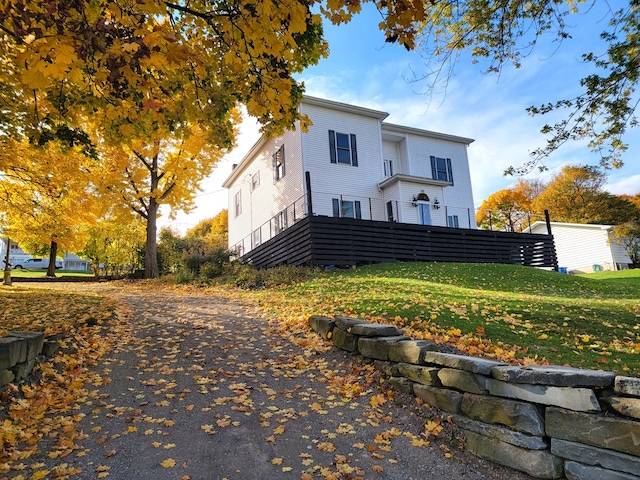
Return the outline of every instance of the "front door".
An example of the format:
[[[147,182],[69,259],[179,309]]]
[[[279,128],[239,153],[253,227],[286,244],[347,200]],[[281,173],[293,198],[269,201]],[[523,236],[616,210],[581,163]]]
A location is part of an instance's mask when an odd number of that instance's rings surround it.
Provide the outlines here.
[[[419,203],[418,206],[419,219],[419,223],[423,225],[431,225],[430,204],[423,203]]]

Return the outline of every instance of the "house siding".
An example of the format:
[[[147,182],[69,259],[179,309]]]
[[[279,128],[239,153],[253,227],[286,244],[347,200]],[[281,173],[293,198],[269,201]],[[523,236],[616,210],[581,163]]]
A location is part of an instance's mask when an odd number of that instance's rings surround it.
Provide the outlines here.
[[[369,198],[381,198],[376,185],[381,181],[383,168],[379,120],[375,118],[313,105],[302,103],[300,108],[302,113],[312,118],[313,122],[304,138],[302,157],[304,161],[304,170],[310,173],[312,186],[314,214],[333,216],[332,199],[342,195],[344,200],[357,200],[364,202]],[[358,166],[335,163],[330,162],[329,130],[346,134],[356,134]]]
[[[274,216],[296,201],[304,193],[301,154],[300,129],[284,133],[282,137],[269,139],[243,168],[236,179],[229,188],[229,245],[233,246],[244,240],[249,242],[245,247],[245,251],[250,248],[250,240],[246,240],[255,230],[260,229],[262,242],[270,237],[273,226],[270,221]],[[279,149],[284,144],[285,162],[285,176],[275,182],[274,178],[273,156]],[[242,213],[236,219],[234,209],[234,197],[239,190],[242,196]],[[251,191],[251,178],[257,171],[260,176],[260,184],[255,190]],[[293,223],[293,219],[288,219],[288,223]]]
[[[601,225],[559,224],[551,222],[551,228],[555,243],[559,268],[566,268],[569,273],[592,273],[595,265],[599,265],[604,270],[616,270],[619,264],[626,264],[631,263],[622,248],[608,243],[608,227]],[[546,233],[546,225],[537,223],[532,226],[532,233]]]

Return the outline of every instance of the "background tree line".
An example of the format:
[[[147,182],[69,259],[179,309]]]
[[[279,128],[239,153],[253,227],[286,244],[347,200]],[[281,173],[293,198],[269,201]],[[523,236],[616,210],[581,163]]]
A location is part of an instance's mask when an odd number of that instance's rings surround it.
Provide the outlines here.
[[[551,221],[569,223],[614,225],[614,238],[622,244],[634,265],[640,264],[640,193],[634,196],[626,195],[614,195],[604,190],[607,175],[597,167],[573,165],[566,165],[548,181],[518,179],[512,187],[495,192],[483,201],[476,214],[476,222],[480,228],[496,230],[521,231],[529,227],[533,221],[543,219],[544,210],[548,210]]]

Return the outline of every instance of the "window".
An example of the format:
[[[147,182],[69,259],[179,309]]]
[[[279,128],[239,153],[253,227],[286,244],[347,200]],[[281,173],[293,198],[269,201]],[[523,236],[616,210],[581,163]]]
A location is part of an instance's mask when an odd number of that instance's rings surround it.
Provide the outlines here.
[[[235,194],[234,199],[234,207],[235,217],[239,217],[242,212],[242,201],[241,190]]]
[[[284,177],[285,173],[285,155],[284,146],[283,144],[273,156],[274,181],[275,182]]]
[[[251,180],[251,191],[254,191],[260,184],[260,173],[258,170],[256,173],[252,175]]]
[[[432,178],[436,180],[440,180],[450,182],[453,186],[453,180],[451,164],[451,159],[447,158],[443,158],[432,156],[431,157]]]
[[[387,201],[386,204],[387,220],[391,222],[393,222],[394,221],[393,204],[391,201]]]
[[[345,134],[329,130],[330,158],[331,163],[351,165],[354,166],[358,166],[358,161],[356,143],[356,138],[355,134]]]
[[[333,207],[333,216],[336,217],[362,219],[361,209],[361,205],[360,201],[354,201],[342,200],[336,198],[332,199]]]
[[[252,234],[252,248],[254,248],[258,247],[261,243],[261,229],[259,228],[255,230],[254,230]]]
[[[451,215],[447,217],[447,225],[448,227],[459,228],[459,220],[457,215]]]
[[[386,178],[390,177],[394,175],[393,167],[393,163],[392,160],[384,160],[383,162],[384,176]]]
[[[280,212],[274,217],[275,231],[276,235],[280,233],[286,229],[287,227],[287,212],[288,211],[284,210]]]

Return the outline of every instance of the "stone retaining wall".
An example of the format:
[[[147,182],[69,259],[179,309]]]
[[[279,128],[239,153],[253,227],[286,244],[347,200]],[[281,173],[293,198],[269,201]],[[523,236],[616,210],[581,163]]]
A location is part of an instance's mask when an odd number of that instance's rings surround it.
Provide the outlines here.
[[[27,377],[31,372],[36,363],[54,355],[60,346],[55,338],[45,339],[44,332],[25,332],[17,331],[0,338],[0,390],[12,382],[21,380]]]
[[[640,480],[640,379],[616,375],[612,372],[586,370],[557,366],[513,366],[506,363],[474,357],[445,353],[439,345],[426,340],[413,340],[403,335],[401,330],[391,325],[370,324],[357,318],[313,316],[308,319],[312,329],[337,347],[372,360],[377,369],[387,374],[395,388],[414,394],[432,407],[448,412],[465,435],[468,449],[480,457],[524,472],[536,478],[549,479],[566,478],[570,480]]]

